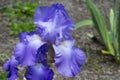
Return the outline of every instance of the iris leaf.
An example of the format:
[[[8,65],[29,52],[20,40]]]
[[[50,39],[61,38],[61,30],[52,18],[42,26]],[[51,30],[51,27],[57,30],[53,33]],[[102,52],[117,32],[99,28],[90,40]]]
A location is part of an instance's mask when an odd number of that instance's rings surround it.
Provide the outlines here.
[[[120,5],[119,7],[119,11],[117,17],[117,26],[116,26],[117,28],[116,32],[117,30],[116,34],[117,32],[117,36],[118,48],[116,49],[119,49],[115,51],[117,51],[116,56],[118,61],[119,60],[120,62]]]
[[[110,11],[110,14],[109,18],[111,30],[113,32],[115,31],[113,29],[115,28],[114,23],[114,12],[112,8]]]
[[[87,26],[93,26],[94,25],[92,20],[85,20],[81,21],[77,23],[76,22],[76,26],[75,29],[82,28],[80,27]]]
[[[99,10],[96,6],[96,4],[95,6],[91,0],[86,0],[86,5],[87,3],[88,8],[90,11],[92,16],[93,22],[95,25],[94,26],[97,31],[100,35],[104,43],[108,50],[111,55],[114,55],[114,51],[111,40],[110,41],[111,38],[109,36],[109,31],[107,30],[107,26],[105,21],[102,15]]]

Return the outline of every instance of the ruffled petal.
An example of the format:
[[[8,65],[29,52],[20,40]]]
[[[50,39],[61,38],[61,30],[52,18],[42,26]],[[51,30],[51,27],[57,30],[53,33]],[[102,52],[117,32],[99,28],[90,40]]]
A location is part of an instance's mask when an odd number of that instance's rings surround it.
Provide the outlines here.
[[[14,51],[14,55],[19,62],[22,66],[30,66],[35,64],[36,62],[36,56],[38,48],[39,48],[46,42],[41,41],[41,39],[39,35],[33,32],[29,33],[27,33],[27,35],[21,38],[23,42],[18,43],[15,48]]]
[[[22,63],[23,61],[24,53],[25,55],[26,45],[23,43],[21,42],[17,44],[14,49],[14,55],[17,61],[19,61],[19,63]]]
[[[34,17],[34,22],[37,26],[37,28],[38,34],[39,32],[43,40],[46,40],[52,43],[56,43],[56,42],[58,43],[64,40],[69,39],[73,36],[71,36],[71,31],[72,31],[74,27],[74,23],[73,22],[69,16],[64,8],[65,7],[61,4],[53,4],[52,6],[48,7],[43,7],[45,8],[41,7],[43,8],[39,7],[35,12]],[[41,16],[44,15],[44,17]],[[44,9],[46,10],[43,10]]]
[[[14,56],[13,57],[12,55],[11,60],[7,61],[4,65],[4,70],[9,71],[8,76],[8,80],[15,80],[18,76],[18,68],[17,67],[18,63]]]
[[[57,69],[57,71],[61,74],[65,76],[72,77],[79,73],[81,71],[80,68],[85,62],[86,58],[86,57],[83,51],[79,49],[74,47],[73,44],[74,46],[74,41],[72,40],[67,40],[62,43],[60,44],[62,45],[55,46],[57,45],[53,45],[55,52],[55,65]]]
[[[50,70],[48,66],[45,66],[41,64],[39,64],[32,66],[28,67],[28,69],[26,73],[26,79],[29,80],[52,80],[53,79],[53,75],[54,75],[53,71],[51,69]]]
[[[48,14],[48,10],[49,10],[50,7],[46,6],[42,6],[42,7],[37,8],[34,14],[34,22],[43,21],[45,21],[47,17],[46,15]],[[48,16],[49,16],[50,15],[48,15]],[[39,16],[39,17],[38,18],[38,16]]]
[[[27,37],[28,43],[26,47],[26,49],[23,60],[25,61],[22,63],[22,66],[27,66],[34,65],[36,61],[36,54],[39,47],[42,47],[40,46],[44,44],[44,42],[42,42],[39,36],[35,34],[31,36],[29,36]]]

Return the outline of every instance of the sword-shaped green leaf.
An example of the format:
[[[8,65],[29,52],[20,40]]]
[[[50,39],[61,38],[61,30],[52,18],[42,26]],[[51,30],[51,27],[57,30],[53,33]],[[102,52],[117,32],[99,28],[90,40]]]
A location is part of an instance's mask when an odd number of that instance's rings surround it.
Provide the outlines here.
[[[99,10],[96,6],[96,4],[95,6],[91,0],[86,0],[86,3],[92,15],[93,23],[96,25],[94,26],[100,35],[104,43],[111,55],[114,55],[114,51],[111,40],[110,39],[112,38],[109,37],[109,33],[107,29],[106,23],[102,15]]]
[[[120,5],[118,11],[119,9],[118,13],[117,18],[117,27],[116,25],[117,29],[116,32],[117,30],[116,34],[117,32],[117,37],[116,37],[118,44],[118,46],[116,56],[117,60],[120,61],[120,60]]]
[[[110,9],[109,21],[110,21],[111,32],[113,33],[114,31],[115,26],[114,25],[114,13],[113,9]]]
[[[75,29],[76,29],[80,28],[84,26],[93,26],[94,24],[92,20],[84,20],[82,21],[81,21],[77,23],[76,22]]]

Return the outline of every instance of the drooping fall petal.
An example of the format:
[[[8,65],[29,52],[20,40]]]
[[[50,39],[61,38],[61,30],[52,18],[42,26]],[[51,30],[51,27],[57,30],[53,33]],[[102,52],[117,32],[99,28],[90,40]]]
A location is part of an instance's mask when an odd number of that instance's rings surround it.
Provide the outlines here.
[[[48,66],[45,66],[41,64],[39,64],[32,66],[28,67],[28,69],[26,73],[26,79],[29,80],[52,80],[53,78],[54,73],[53,72]]]
[[[57,45],[53,45],[55,52],[55,65],[57,69],[57,71],[61,74],[65,76],[72,77],[79,73],[81,71],[80,67],[85,63],[86,57],[83,51],[79,49],[74,47],[74,41],[72,40],[68,40],[64,41],[61,45],[55,46]]]

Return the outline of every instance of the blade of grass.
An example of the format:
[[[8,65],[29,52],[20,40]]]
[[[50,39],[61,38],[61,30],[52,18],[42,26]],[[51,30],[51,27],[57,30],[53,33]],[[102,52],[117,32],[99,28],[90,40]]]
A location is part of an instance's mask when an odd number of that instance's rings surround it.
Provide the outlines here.
[[[93,26],[94,25],[92,20],[84,20],[82,21],[81,21],[77,23],[76,22],[75,29],[76,29],[80,28],[84,26]]]
[[[96,6],[96,4],[95,6],[91,0],[86,0],[86,3],[92,15],[93,23],[94,21],[95,26],[94,26],[100,35],[104,43],[111,55],[114,55],[114,50],[111,42],[107,28],[105,21],[102,15],[99,10]]]

